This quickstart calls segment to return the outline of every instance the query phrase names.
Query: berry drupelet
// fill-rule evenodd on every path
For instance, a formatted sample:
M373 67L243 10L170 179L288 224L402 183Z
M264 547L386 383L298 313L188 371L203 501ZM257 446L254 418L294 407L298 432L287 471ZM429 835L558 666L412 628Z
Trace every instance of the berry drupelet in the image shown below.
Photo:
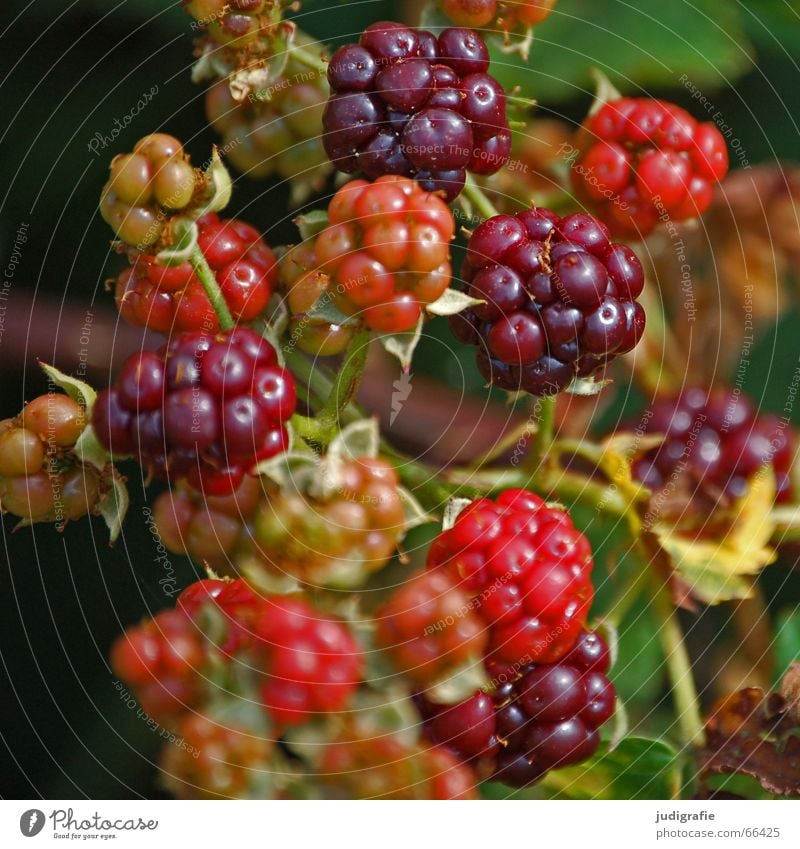
M668 102L643 98L620 98L605 104L585 121L581 156L571 170L573 186L581 199L595 210L617 236L644 237L654 229L661 219L679 221L696 218L711 205L713 185L726 175L729 163L725 139L713 123L699 123L685 110Z
M425 191L409 178L387 175L371 183L359 179L346 184L334 196L329 207L329 225L316 236L312 248L305 243L282 260L282 274L297 337L304 347L318 353L338 353L337 340L349 340L350 333L339 329L342 325L322 325L305 314L325 291L343 314L357 316L371 329L385 334L413 329L425 306L437 300L447 288L451 277L450 242L456 229L452 213L438 196Z
M296 391L293 376L278 365L273 345L250 329L240 328L218 334L199 332L179 334L157 352L145 352L129 357L112 387L99 394L93 413L93 427L102 445L117 455L132 454L157 477L176 481L184 478L195 488L207 495L224 495L233 491L257 462L283 452L289 444L286 423L296 407Z
M497 215L481 223L472 234L462 272L472 297L486 301L450 318L451 329L458 340L479 347L478 366L486 380L506 390L523 390L536 395L552 395L564 389L577 377L589 377L616 357L633 349L644 332L645 313L636 299L644 287L644 274L637 256L627 245L611 243L607 226L589 214L575 213L562 218L548 209L532 208L514 215Z
M269 26L274 24L274 3L264 0L181 0L183 7L202 27L206 28L210 36L219 43L239 49L254 43L269 30Z
M473 502L459 514L452 528L441 533L432 543L428 558L428 569L443 569L457 585L470 596L475 610L489 630L488 658L496 667L513 669L530 662L555 662L571 650L585 623L594 596L590 576L593 564L589 541L573 525L568 513L561 508L548 505L536 495L524 490L507 490L498 496L496 502L483 498Z
M715 501L722 497L739 498L747 492L749 479L767 464L775 473L777 501L788 501L791 497L790 473L794 452L794 434L785 421L771 415L759 415L752 401L744 394L725 389L708 390L691 386L677 396L656 399L641 431L652 434L665 434L665 442L636 459L633 466L633 474L651 489L658 490L676 475L689 483L692 494L702 494Z
M324 142L328 155L339 170L349 173L361 172L372 179L389 173L416 178L427 191L441 191L449 201L456 197L465 185L466 173L493 174L508 160L511 144L504 91L488 73L489 53L481 37L470 29L446 28L437 39L432 33L387 21L368 26L357 44L344 45L332 56L327 73L332 92L323 116Z
M511 678L502 675L496 679L494 693L490 695L482 692L454 705L434 705L421 695L417 699L429 738L437 744L448 748L462 760L472 763L480 773L513 787L523 787L535 783L549 771L581 762L592 756L600 743L598 728L612 717L617 695L607 676L610 664L609 650L603 639L595 632L583 631L571 651L555 663L534 663L525 665Z
M121 314L131 325L146 327L163 334L195 330L216 331L219 326L217 316L190 262L186 261L176 266L160 265L153 255L137 254L132 257L132 265L118 276L115 289L116 301ZM277 283L278 267L276 258L254 227L237 219L222 220L215 214L208 214L198 219L198 244L215 276L234 320L252 321L263 313Z
M508 33L517 27L529 27L538 25L548 18L556 4L557 0L441 0L442 10L451 21L459 26L470 27L483 27L495 22L500 29Z

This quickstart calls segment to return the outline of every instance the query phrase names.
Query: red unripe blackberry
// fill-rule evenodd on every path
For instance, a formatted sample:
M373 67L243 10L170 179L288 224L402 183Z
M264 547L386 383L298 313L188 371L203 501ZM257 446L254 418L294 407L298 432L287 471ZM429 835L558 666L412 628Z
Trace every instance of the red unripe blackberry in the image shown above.
M510 131L506 117L505 94L488 73L489 53L480 35L466 28L446 28L437 39L431 33L390 22L373 23L363 32L359 44L347 44L334 53L327 72L332 94L323 115L324 145L336 168L347 173L361 172L371 178L392 174L415 178L426 190L441 192L449 202L463 189L467 170L483 174L496 173L506 162L510 152Z
M394 592L389 600L375 613L377 642L390 658L394 666L419 687L429 685L455 671L463 664L481 657L487 645L487 631L484 622L472 609L470 596L441 569L416 574Z
M255 464L284 450L289 442L285 424L296 407L296 393L293 375L278 366L276 354L270 343L250 329L238 328L214 335L205 332L185 333L175 337L157 352L143 352L127 359L114 386L99 394L93 413L93 426L102 445L116 454L132 454L159 478L184 479L207 495L224 495L232 492Z
M728 170L728 155L724 137L712 123L699 123L685 110L668 102L643 98L620 98L605 104L584 123L584 143L581 156L572 168L572 183L577 193L611 229L614 234L625 237L644 237L655 228L660 220L682 221L700 216L711 203L713 185L724 177Z
M444 569L460 588L471 596L474 608L489 630L488 656L496 664L514 668L532 662L555 662L571 649L585 623L594 596L590 576L593 563L588 539L574 527L568 514L561 508L548 506L538 496L524 490L506 490L496 500L479 499L467 507L457 518L452 528L441 533L432 544L428 559L428 569Z
M134 256L131 267L121 272L117 279L115 295L120 314L132 325L146 327L163 334L195 330L216 331L219 326L215 312L189 261L170 267L159 265L153 256L141 254ZM262 314L277 283L278 267L276 258L255 229L237 219L221 220L213 213L198 219L199 244L215 276L233 318L242 321L252 321Z
M691 494L701 494L715 501L722 497L738 498L746 493L749 479L764 465L770 466L775 474L778 502L791 500L791 468L794 452L794 432L786 421L772 415L760 415L752 401L740 392L723 389L707 390L690 386L678 396L657 398L641 428L642 432L667 435L663 443L637 457L632 468L636 477L654 490L658 490L676 475L689 480Z
M583 761L593 754L599 743L598 728L613 716L616 702L615 689L606 676L611 661L606 642L596 632L582 631L574 647L557 662L528 664L496 679L493 696L481 692L455 705L434 705L424 699L419 703L428 736L437 743L450 749L463 760L472 762L479 771L513 787L524 787L541 779L548 771Z
M506 390L524 390L536 395L552 395L567 387L576 377L587 377L605 367L615 357L633 349L644 332L645 313L636 300L644 285L644 272L634 252L625 245L611 243L607 226L589 214L577 213L561 218L550 210L533 208L514 215L497 215L481 223L472 234L462 272L470 295L485 302L450 318L452 332L460 341L478 346L478 368L486 379Z
M288 303L293 314L299 345L315 353L337 353L351 335L329 324L329 337L321 339L319 322L304 315L325 291L342 312L362 318L368 327L383 333L411 330L417 323L424 307L439 298L448 286L451 273L449 244L454 234L455 224L451 212L440 198L423 190L411 179L388 175L369 183L364 180L350 181L335 194L329 207L329 225L316 236L312 247L303 244L283 258L281 265L283 282L288 291Z

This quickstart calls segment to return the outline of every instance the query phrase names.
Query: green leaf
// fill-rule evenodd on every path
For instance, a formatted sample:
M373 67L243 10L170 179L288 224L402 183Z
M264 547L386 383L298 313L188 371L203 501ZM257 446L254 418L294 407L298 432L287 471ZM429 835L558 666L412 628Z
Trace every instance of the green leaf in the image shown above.
M91 425L88 425L83 431L81 435L75 444L73 452L82 463L92 466L98 470L103 471L110 460L110 456L104 447L100 443Z
M776 656L775 683L779 683L791 663L800 659L800 607L795 609L781 611L777 618L775 632L775 650Z
M312 238L321 232L328 226L329 220L327 210L314 210L301 215L293 220L298 229L303 240L306 241Z
M676 798L681 781L678 756L674 749L662 741L635 737L626 737L612 752L604 742L593 757L582 764L549 772L540 785L550 798L623 800L644 799L665 799Z
M103 495L98 503L98 509L108 528L110 541L113 545L120 534L123 522L129 506L129 496L123 480L114 472L110 480L110 489Z
M683 74L697 86L707 88L729 85L752 67L752 49L743 26L741 12L736 3L721 3L717 0L694 0L690 3L667 3L657 0L560 0L557 11L536 29L536 37L528 66L519 56L505 55L497 45L491 45L492 59L491 72L507 90L519 85L521 95L554 102L586 95L590 86L588 69L594 65L609 75L626 93L638 93L654 86L679 85Z
M420 316L418 323L413 331L391 334L380 335L380 341L386 351L399 360L404 371L409 371L414 353L421 337L424 320L424 316Z
M87 420L91 417L92 409L96 399L96 392L90 385L78 379L64 373L55 367L45 363L41 362L39 364L50 381L65 391L67 395L83 407L85 411Z

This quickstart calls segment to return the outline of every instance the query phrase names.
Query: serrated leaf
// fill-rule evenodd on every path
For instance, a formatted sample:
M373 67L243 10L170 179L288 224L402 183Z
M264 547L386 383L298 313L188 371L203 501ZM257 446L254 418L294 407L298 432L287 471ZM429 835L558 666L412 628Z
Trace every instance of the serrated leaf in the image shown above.
M303 214L295 218L294 222L298 229L302 238L304 241L311 240L328 226L329 222L329 218L327 210L314 210Z
M110 461L110 457L104 446L101 445L91 424L86 426L73 448L73 452L78 459L83 463L92 466L102 472Z
M461 512L472 503L470 499L464 498L451 498L448 502L445 508L442 524L442 531L446 531L452 528Z
M109 482L109 487L99 500L97 507L99 513L103 518L109 531L109 539L112 544L116 541L121 531L123 522L129 506L130 501L127 489L124 482L114 470Z
M171 221L171 232L174 240L169 247L159 252L156 256L157 263L164 266L174 266L189 261L196 246L199 230L195 220L185 217L177 217Z
M405 519L404 526L406 532L418 526L436 521L435 517L427 513L417 499L405 487L399 486L397 491L403 505Z
M64 373L55 367L40 361L40 366L50 381L65 391L67 395L83 407L86 414L86 420L90 419L92 411L97 395L94 389L87 383Z
M426 311L432 315L441 316L449 316L457 314L470 307L485 303L485 300L474 298L459 290L451 288L448 288L437 300L425 307Z
M414 330L408 332L393 334L384 334L379 337L381 343L387 352L398 359L404 371L409 371L415 350L420 340L425 317L422 314Z
M681 784L680 762L676 751L663 741L628 736L612 751L606 743L602 743L596 755L580 765L550 771L539 785L553 798L584 799L665 799L676 798Z

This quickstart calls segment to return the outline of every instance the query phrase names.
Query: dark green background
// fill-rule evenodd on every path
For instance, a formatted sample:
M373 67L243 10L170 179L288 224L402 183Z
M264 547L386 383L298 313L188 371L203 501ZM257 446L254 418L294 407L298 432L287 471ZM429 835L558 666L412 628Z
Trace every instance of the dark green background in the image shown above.
M188 17L173 3L158 0L4 1L0 21L2 144L0 159L0 254L7 255L21 221L30 224L6 319L30 330L28 345L0 344L0 416L12 415L43 386L35 368L36 356L49 360L67 326L39 311L49 298L56 308L107 310L112 306L102 282L120 261L108 255L109 231L96 214L96 203L112 151L127 150L140 135L158 129L178 135L200 162L205 159L215 136L203 126L202 91L188 79L193 36ZM120 702L106 660L108 646L123 627L170 602L157 583L164 574L145 524L141 480L130 480L133 501L123 540L110 550L102 523L86 521L69 526L62 536L45 526L12 533L13 520L2 520L4 565L0 595L0 725L6 749L0 748L0 794L4 797L121 797L157 794L152 764L160 738ZM796 3L779 0L669 0L561 0L558 14L539 29L530 72L498 67L499 75L522 85L524 94L539 98L544 110L578 121L588 108L589 65L601 66L623 90L666 96L692 108L689 96L677 79L685 72L714 102L737 133L751 162L797 156L800 107L800 24ZM332 42L346 40L369 22L393 16L391 2L340 4L317 2L306 5L301 24L312 34ZM231 212L242 212L278 243L292 239L283 189L238 180ZM761 397L760 376L772 369L764 406L781 407L785 373L796 360L797 317L789 316L773 350L772 338L761 340L748 387ZM154 84L160 92L113 145L96 158L86 147L95 132L107 133ZM798 604L797 581L787 583L788 564L771 567L761 580L776 610ZM713 617L694 624L691 640L701 647L723 637ZM65 339L57 363L67 370L75 367L75 339ZM438 347L423 345L416 368L432 370ZM632 693L648 684L647 699L659 698L659 677L653 683L631 682ZM174 558L180 584L190 581L192 566ZM90 375L101 383L110 353ZM709 670L698 669L701 684Z

